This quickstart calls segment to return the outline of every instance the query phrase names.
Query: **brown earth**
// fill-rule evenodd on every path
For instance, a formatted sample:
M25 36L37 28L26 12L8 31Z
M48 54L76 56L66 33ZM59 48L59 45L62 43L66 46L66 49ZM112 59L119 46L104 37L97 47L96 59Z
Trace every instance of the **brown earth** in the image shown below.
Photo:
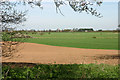
M87 49L77 48L65 47L53 46L40 44L32 43L21 43L23 44L19 45L18 50L20 50L13 55L15 56L9 57L2 57L2 62L11 62L22 63L20 62L25 63L33 63L48 64L48 63L55 64L75 64L73 63L79 64L99 63L98 64L102 63L114 65L117 65L118 64L118 60L120 57L119 55L118 57L118 50L111 50L95 49Z

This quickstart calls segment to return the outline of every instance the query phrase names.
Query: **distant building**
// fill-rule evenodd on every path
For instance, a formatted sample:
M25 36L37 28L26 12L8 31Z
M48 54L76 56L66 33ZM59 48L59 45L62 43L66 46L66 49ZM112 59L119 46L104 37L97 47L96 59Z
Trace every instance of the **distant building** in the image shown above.
M57 29L56 32L61 32L60 29Z

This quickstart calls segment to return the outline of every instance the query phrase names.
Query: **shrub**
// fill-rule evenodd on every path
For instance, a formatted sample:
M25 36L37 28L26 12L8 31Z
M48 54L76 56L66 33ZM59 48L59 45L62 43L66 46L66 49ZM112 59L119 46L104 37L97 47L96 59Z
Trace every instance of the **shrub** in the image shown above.
M12 68L7 66L3 66L3 73L2 71L3 75L2 74L3 78L3 79L6 78L26 78L30 79L35 78L40 79L38 78L43 79L55 79L53 78L62 79L79 79L92 78L90 79L95 78L94 80L109 80L109 78L117 79L119 77L118 70L119 69L118 65L114 66L102 64L99 65L95 64L52 64L54 65L50 64L39 64L41 65L37 65L32 67L23 67L25 66L21 67L15 66ZM9 70L8 74L5 76L5 75L8 70ZM102 78L104 79L101 79Z
M23 41L23 38L20 38L16 37L15 39L15 35L19 32L15 31L12 31L14 32L2 32L2 42L3 40L2 47L2 56L7 57L9 57L13 55L13 53L17 51L17 49L16 49L18 45L19 44L21 44L19 43Z

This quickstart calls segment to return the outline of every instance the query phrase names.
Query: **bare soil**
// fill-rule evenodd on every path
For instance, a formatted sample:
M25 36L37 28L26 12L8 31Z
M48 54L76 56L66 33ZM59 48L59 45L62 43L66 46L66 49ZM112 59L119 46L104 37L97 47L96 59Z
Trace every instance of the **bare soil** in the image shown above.
M6 62L24 63L31 63L46 64L50 63L51 64L83 64L96 63L98 64L103 63L107 64L116 65L118 64L118 59L119 61L120 57L118 54L118 50L111 50L95 49L87 49L77 48L65 47L53 46L40 44L32 43L21 43L23 44L19 45L18 49L19 51L13 54L15 55L11 57L2 57L2 61L3 63Z

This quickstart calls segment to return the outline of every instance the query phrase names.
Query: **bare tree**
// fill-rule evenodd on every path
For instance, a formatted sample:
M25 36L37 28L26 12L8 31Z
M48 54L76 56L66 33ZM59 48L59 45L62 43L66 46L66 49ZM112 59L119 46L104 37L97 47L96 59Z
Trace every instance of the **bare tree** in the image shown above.
M26 11L20 11L16 9L17 3L15 3L8 1L0 1L0 27L1 27L3 32L2 33L2 41L4 41L2 45L2 56L8 57L6 56L11 56L14 51L15 51L16 45L14 46L12 45L16 43L11 41L14 39L11 37L16 33L12 32L9 32L6 30L14 25L22 23L24 21L26 21L25 14L26 16Z
M13 3L8 1L0 1L0 25L2 28L3 29L7 28L5 27L10 27L12 25L19 24L23 22L24 21L26 21L25 14L26 16L26 11L20 11L15 8L17 5L17 3Z
M60 6L65 5L67 5L67 3L65 3L65 1L68 2L69 6L76 12L79 12L80 13L84 11L88 13L90 13L95 16L101 18L102 17L100 13L99 13L92 7L91 6L95 4L97 4L99 7L102 3L102 1L97 1L97 0L93 2L91 1L93 0L89 1L91 0L64 0L66 1L60 0L54 0L54 2L56 6L56 10L57 14L59 9L59 12L63 15L60 9Z
M16 33L14 32L7 32L6 29L15 25L17 25L25 21L26 21L26 15L27 11L26 10L22 11L21 11L17 9L17 5L23 5L21 6L30 5L32 7L37 6L41 8L42 9L43 9L42 4L42 0L19 0L19 1L17 0L13 2L9 0L0 0L0 26L2 29L3 31L4 29L3 38L4 36L3 41L7 41L8 42L4 43L3 49L4 47L3 51L5 54L2 55L8 56L12 54L10 54L12 51L13 50L12 45L15 43L10 40L14 40L13 37L13 35ZM102 17L101 14L96 11L92 6L92 5L97 4L99 7L102 3L103 2L96 0L54 0L54 2L56 7L56 11L58 14L58 12L63 15L64 15L61 10L60 7L63 5L68 5L76 12L80 12L78 13L85 12L89 13L95 16L100 18ZM7 54L6 54L7 51L10 52Z
M80 13L84 11L88 13L90 13L95 16L101 18L102 17L100 13L98 13L94 8L90 7L95 3L100 6L102 3L101 1L97 2L97 1L93 3L92 3L89 1L85 0L79 1L73 0L69 0L69 4L71 7L75 12L79 12Z

